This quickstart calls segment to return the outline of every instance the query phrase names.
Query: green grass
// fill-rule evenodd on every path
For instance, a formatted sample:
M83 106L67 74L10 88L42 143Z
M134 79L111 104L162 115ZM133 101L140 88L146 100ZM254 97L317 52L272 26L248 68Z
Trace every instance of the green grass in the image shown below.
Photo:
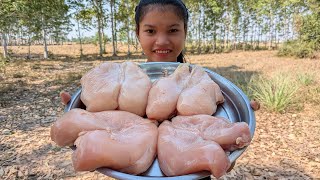
M269 111L282 113L294 103L296 93L298 89L298 84L285 74L277 74L269 78L265 78L261 76L254 78L250 87L252 91L252 96L256 99Z
M305 73L298 73L297 76L297 80L303 85L308 86L315 82L315 74Z

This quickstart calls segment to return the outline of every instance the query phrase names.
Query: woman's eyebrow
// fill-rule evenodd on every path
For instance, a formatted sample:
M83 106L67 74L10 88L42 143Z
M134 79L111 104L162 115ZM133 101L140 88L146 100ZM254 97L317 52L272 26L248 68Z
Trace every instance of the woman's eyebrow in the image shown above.
M168 26L171 28L177 26L178 26L179 28L180 24L175 24Z
M145 27L154 28L155 26L148 24L144 24L143 27Z
M169 28L177 28L181 27L181 24L173 24L169 26L167 27Z
M170 28L176 27L180 27L182 25L180 24L174 24L167 26ZM144 24L143 27L151 28L155 28L155 26L150 24Z

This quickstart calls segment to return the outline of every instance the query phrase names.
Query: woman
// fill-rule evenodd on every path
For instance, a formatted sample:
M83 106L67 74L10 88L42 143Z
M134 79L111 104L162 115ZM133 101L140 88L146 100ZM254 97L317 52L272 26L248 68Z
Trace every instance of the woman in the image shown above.
M136 34L138 38L144 53L147 58L147 62L177 62L184 63L185 61L183 54L183 50L186 38L188 21L189 16L187 8L181 0L141 0L136 7L135 12L136 30ZM69 93L62 91L60 95L62 103L66 105L70 101L71 97Z

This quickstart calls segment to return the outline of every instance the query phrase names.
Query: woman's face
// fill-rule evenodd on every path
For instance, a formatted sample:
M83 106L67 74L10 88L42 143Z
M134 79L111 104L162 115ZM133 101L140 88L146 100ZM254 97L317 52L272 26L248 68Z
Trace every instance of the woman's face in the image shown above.
M170 9L166 11L160 10L155 8L146 13L139 25L139 30L137 31L137 35L148 62L173 62L177 61L177 56L181 53L185 43L186 33L184 27L184 21L180 18L171 10L169 10L173 8L167 8Z

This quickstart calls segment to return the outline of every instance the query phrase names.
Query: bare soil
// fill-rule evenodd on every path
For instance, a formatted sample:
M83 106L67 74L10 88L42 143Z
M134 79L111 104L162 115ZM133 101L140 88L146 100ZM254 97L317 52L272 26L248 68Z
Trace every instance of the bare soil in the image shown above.
M71 158L72 150L67 147L58 147L50 138L50 127L63 113L64 106L60 103L59 92L65 90L73 93L80 87L79 80L85 72L103 62L104 59L96 60L54 59L52 60L16 60L7 64L0 71L0 179L113 179L96 172L77 172L73 170ZM236 77L248 78L252 76L261 74L268 75L281 71L291 75L298 72L306 72L314 74L315 81L311 86L301 87L298 106L289 110L282 114L267 111L263 106L256 114L257 125L253 141L246 151L237 161L236 165L231 172L220 179L320 179L320 102L318 98L320 93L317 89L320 84L320 60L306 59L302 60L290 58L278 58L275 51L262 51L260 52L235 52L227 54L199 55L188 55L187 58L189 62L207 67L232 80ZM144 59L136 59L137 62L144 62Z

